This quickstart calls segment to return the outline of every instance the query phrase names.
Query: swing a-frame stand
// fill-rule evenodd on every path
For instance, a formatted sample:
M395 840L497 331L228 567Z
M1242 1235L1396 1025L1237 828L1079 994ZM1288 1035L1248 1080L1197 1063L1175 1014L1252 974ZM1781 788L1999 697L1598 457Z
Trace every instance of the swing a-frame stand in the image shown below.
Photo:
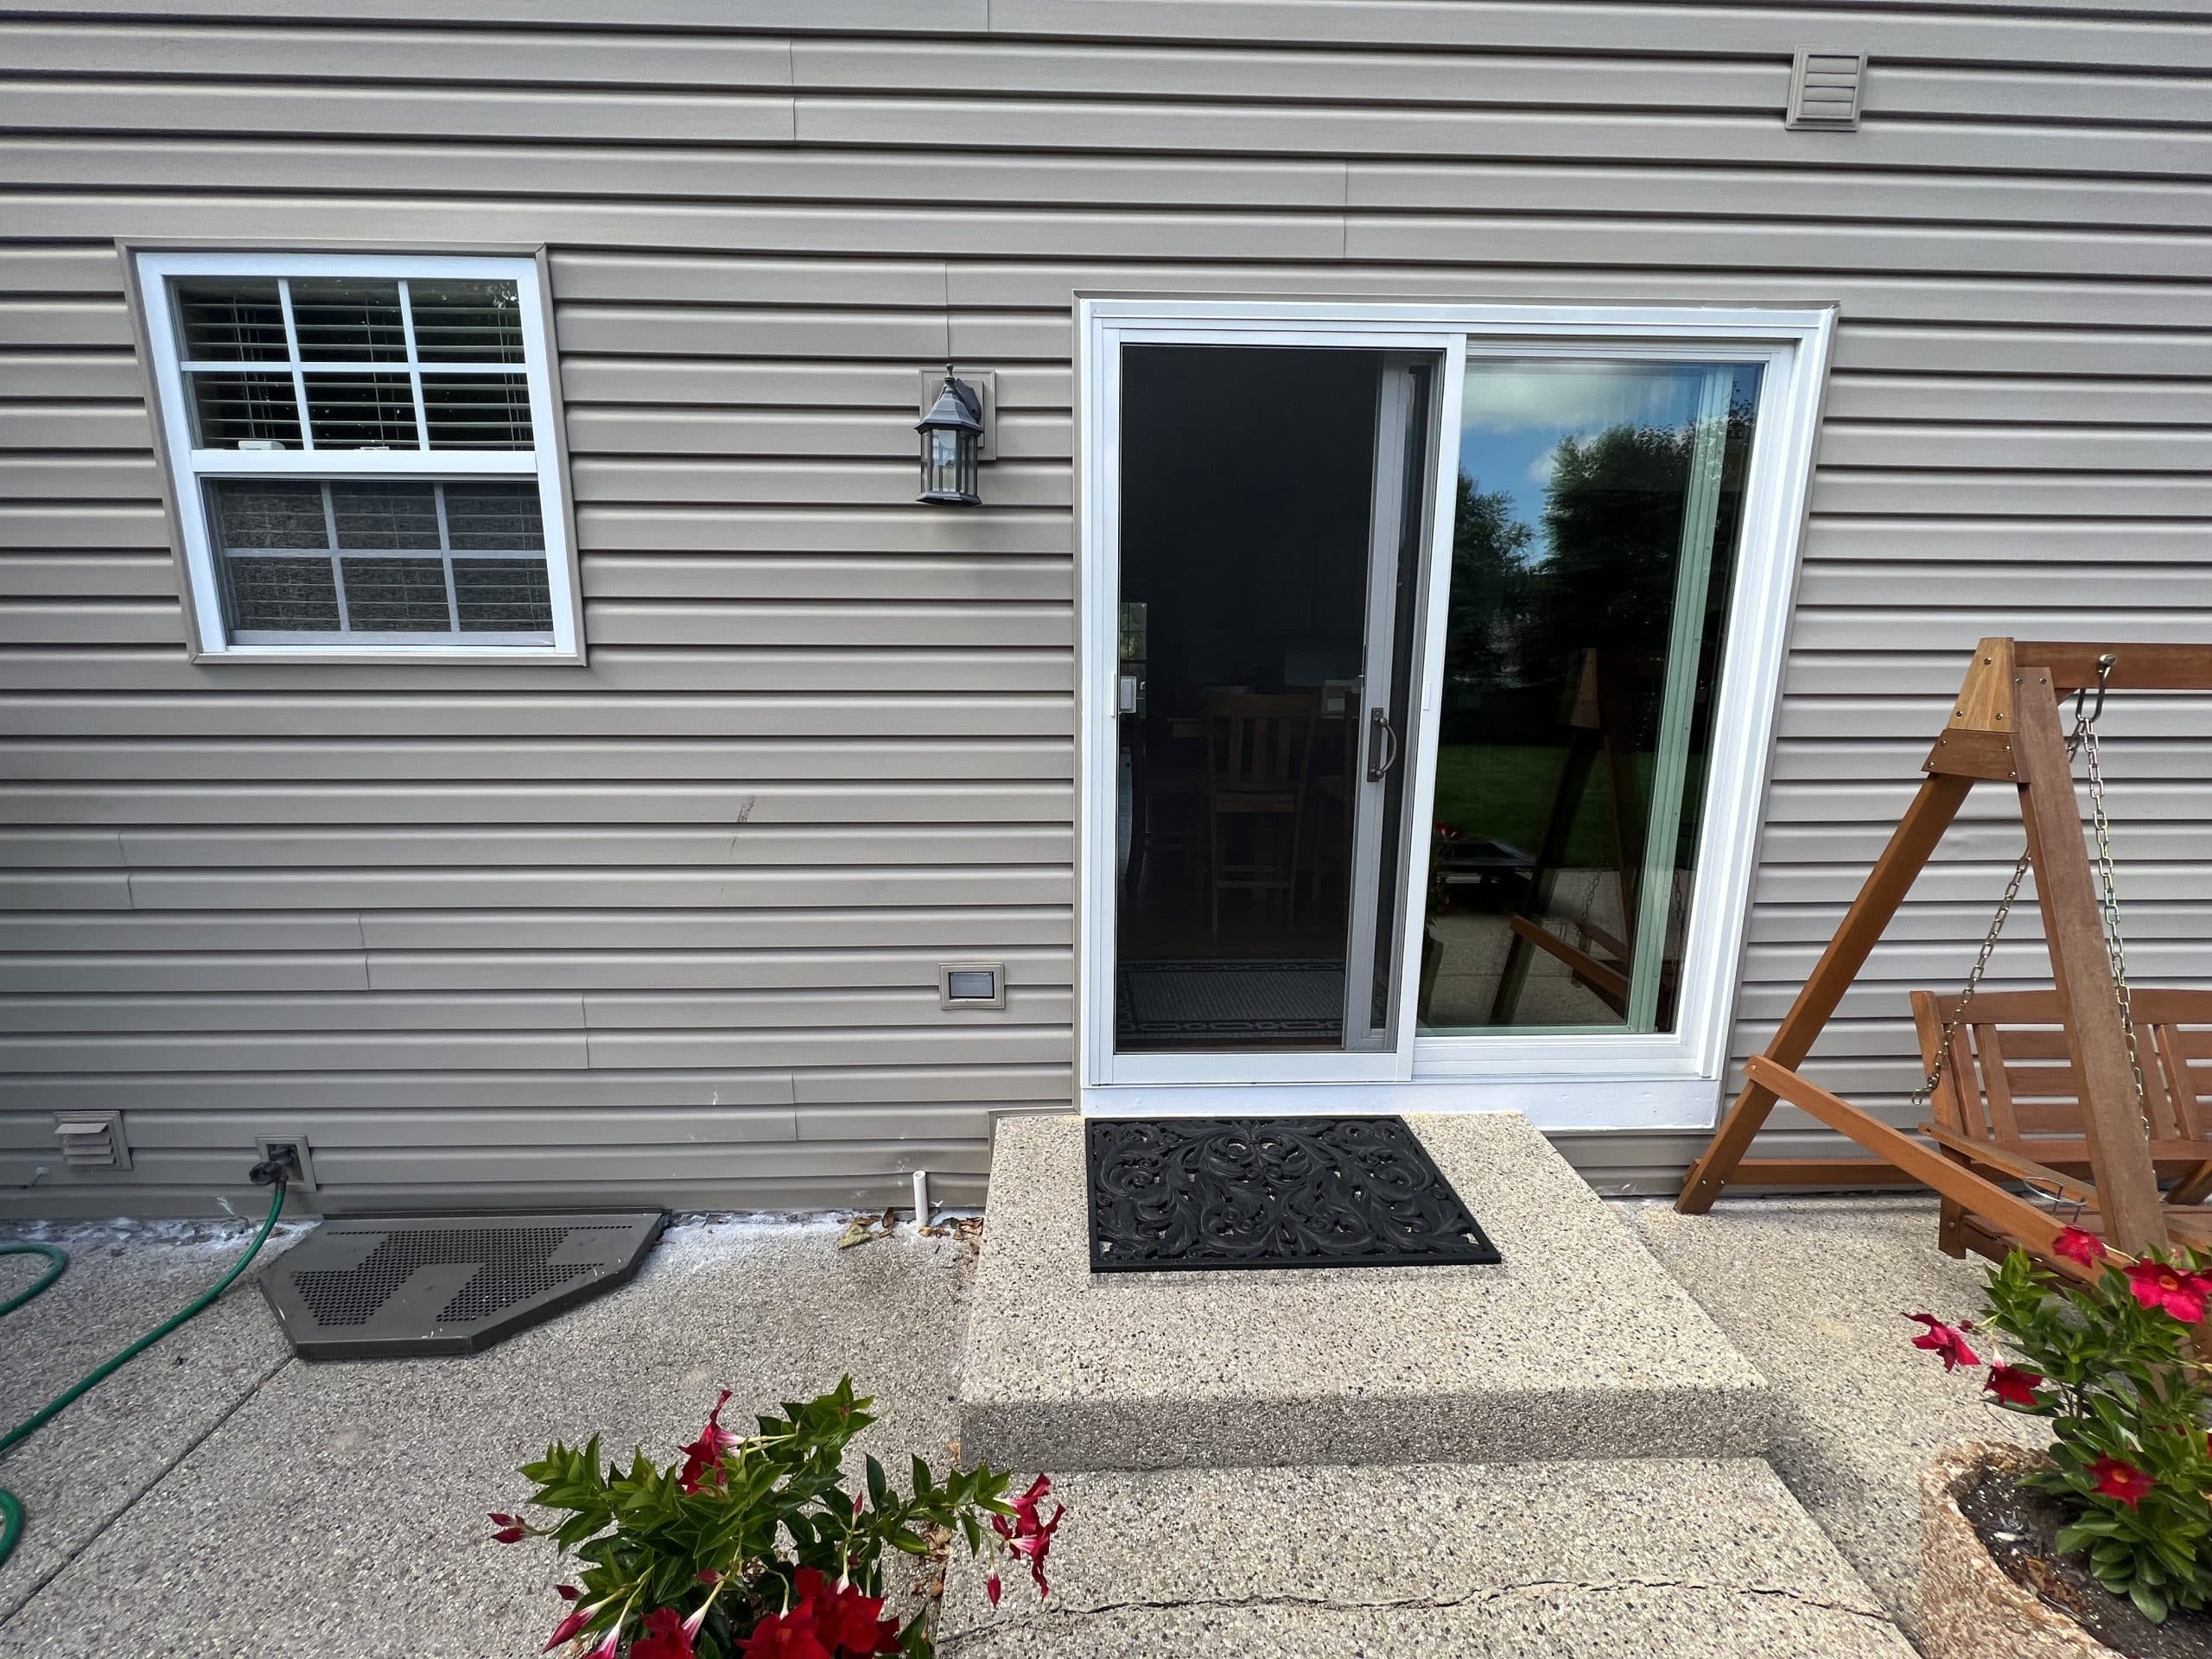
M1707 1211L1731 1179L1750 1185L1848 1185L1901 1179L1926 1185L1979 1220L1983 1236L2045 1255L2069 1215L2048 1211L2012 1190L2022 1180L2088 1205L2108 1243L2132 1254L2167 1244L2169 1216L2159 1190L2133 1046L2133 1027L2113 968L2084 837L2060 704L2082 690L2212 691L2212 645L2024 642L1998 637L1980 641L1948 721L1923 766L1926 779L1764 1052L1747 1061L1745 1085L1687 1178L1676 1207L1688 1214ZM1800 1075L1797 1070L1976 782L1986 779L2016 788L2055 980L2055 1007L2079 1094L2081 1138L2091 1178L2088 1185L2017 1156L1971 1159L1899 1130ZM1785 1101L1872 1153L1873 1160L1758 1160L1745 1156L1777 1100Z

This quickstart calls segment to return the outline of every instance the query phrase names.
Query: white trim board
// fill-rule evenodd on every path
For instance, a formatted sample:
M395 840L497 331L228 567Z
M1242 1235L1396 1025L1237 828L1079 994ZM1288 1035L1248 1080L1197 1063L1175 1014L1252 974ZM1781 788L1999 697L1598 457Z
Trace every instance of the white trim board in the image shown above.
M1093 1114L1162 1116L1243 1111L1521 1110L1545 1128L1707 1128L1718 1109L1822 393L1836 317L1834 307L1681 307L1085 298L1077 301L1077 1070L1081 1109ZM1446 367L1437 435L1440 456L1456 454L1466 356L1536 349L1547 355L1663 358L1693 348L1700 360L1760 362L1764 369L1730 607L1675 1031L1415 1036L1396 1054L1117 1056L1112 1052L1116 867L1119 351L1125 343L1318 346L1438 353ZM1428 602L1415 753L1433 757L1441 709L1434 688L1447 606ZM1433 490L1432 570L1449 569L1450 492ZM1426 881L1427 837L1410 836L1403 876L1413 893ZM1433 765L1415 775L1411 823L1427 823L1433 808ZM1412 1030L1415 973L1404 972L1402 1031Z

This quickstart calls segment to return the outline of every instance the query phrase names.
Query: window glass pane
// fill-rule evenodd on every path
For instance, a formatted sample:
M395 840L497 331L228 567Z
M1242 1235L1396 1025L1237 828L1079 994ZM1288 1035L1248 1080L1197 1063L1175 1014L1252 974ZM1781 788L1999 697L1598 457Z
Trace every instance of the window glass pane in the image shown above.
M465 557L454 560L453 569L461 632L546 632L552 626L547 571L543 559Z
M193 372L187 374L193 413L194 445L200 448L278 448L293 450L301 447L296 389L289 371L232 373Z
M294 278L290 283L295 327L302 361L404 361L407 356L397 281L347 277L344 278Z
M1711 716L1759 382L1753 365L1471 358L1466 374L1443 680L1431 879L1422 949L1420 1020L1430 1032L1574 1027L1672 1029L1701 806Z
M329 542L321 484L310 481L245 480L221 480L210 485L211 518L219 543L223 548L276 548L327 550Z
M243 632L335 632L340 625L332 563L327 557L287 555L242 555L224 560L232 629Z
M441 558L367 558L349 556L342 559L349 625L356 632L448 632L451 629L443 563Z
M327 552L327 532L321 485L312 482L224 479L208 486L209 514L232 632L327 632L340 626L334 575ZM276 554L252 550L296 550Z
M329 486L339 548L347 550L440 550L435 486L429 484L333 480Z
M533 442L526 375L426 373L423 378L425 412L431 445L434 448L528 449Z
M196 278L175 279L172 287L185 358L190 360L284 361L289 354L277 280L272 277Z
M418 359L423 362L521 363L524 360L517 285L512 282L410 279L409 296Z
M454 481L444 486L449 547L460 551L492 551L543 549L543 537L537 483Z
M366 448L417 449L419 446L410 377L404 373L309 373L305 374L309 418L315 444L320 448Z

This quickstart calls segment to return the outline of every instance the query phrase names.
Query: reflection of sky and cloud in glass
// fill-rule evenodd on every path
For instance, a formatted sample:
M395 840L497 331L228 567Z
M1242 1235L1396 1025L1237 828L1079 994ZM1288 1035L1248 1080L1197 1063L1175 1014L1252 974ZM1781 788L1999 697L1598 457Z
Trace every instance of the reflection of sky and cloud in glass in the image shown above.
M1470 358L1466 371L1459 467L1484 493L1503 492L1511 498L1513 517L1532 527L1531 557L1543 557L1546 549L1542 523L1545 493L1559 445L1567 437L1586 438L1620 424L1678 429L1695 420L1707 370L1704 365L1637 362L1565 362Z

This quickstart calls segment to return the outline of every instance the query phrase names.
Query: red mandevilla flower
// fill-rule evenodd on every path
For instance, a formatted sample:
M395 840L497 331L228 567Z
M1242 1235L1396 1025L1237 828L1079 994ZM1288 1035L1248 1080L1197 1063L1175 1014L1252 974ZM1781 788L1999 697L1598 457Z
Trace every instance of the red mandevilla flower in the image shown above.
M1908 1319L1927 1326L1923 1333L1910 1339L1912 1347L1936 1353L1942 1359L1947 1372L1962 1364L1971 1366L1980 1364L1979 1357L1967 1343L1960 1329L1942 1323L1928 1313L1904 1314ZM1963 1329L1972 1329L1962 1321Z
M580 1633L597 1610L594 1608L579 1607L564 1617L556 1627L540 1652L550 1653Z
M1051 1548L1052 1535L1065 1514L1065 1506L1057 1504L1051 1520L1040 1522L1038 1513L1041 1499L1052 1491L1050 1478L1041 1473L1025 1494L1012 1503L1017 1517L1011 1526L1002 1516L991 1516L991 1525L1013 1554L1026 1560L1041 1598L1049 1595L1049 1585L1045 1575L1045 1564ZM987 1580L987 1592L993 1587Z
M2105 1247L2096 1235L2069 1225L2060 1231L2051 1247L2053 1255L2075 1262L2086 1268L2096 1268L2101 1265L2105 1255Z
M2043 1375L2031 1370L2001 1363L1993 1364L1984 1386L1985 1391L1994 1394L2002 1405L2032 1408L2041 1402L2036 1391L2044 1380Z
M510 1544L520 1541L527 1535L527 1527L518 1516L499 1512L489 1512L489 1519L493 1522L498 1529L493 1535L494 1541L505 1544Z
M2153 1489L2155 1483L2147 1474L2128 1463L2108 1456L2099 1456L2091 1467L2097 1493L2125 1503L2132 1509L2139 1506L2141 1499Z
M648 1613L644 1620L645 1634L632 1641L628 1659L696 1659L690 1630L685 1628L676 1609L663 1607Z
M882 1599L868 1597L849 1583L831 1583L819 1570L803 1567L794 1574L793 1586L800 1608L811 1608L817 1639L838 1659L870 1659L871 1656L896 1653L899 1644L898 1621L881 1618Z
M2131 1264L2126 1270L2129 1287L2136 1300L2144 1306L2162 1311L2183 1324L2198 1324L2204 1319L2208 1297L2212 1294L2212 1283L2199 1274L2147 1258Z
M761 1618L741 1650L742 1659L834 1659L817 1638L811 1605L803 1602L787 1611Z
M721 1484L724 1478L718 1467L721 1453L728 1447L737 1443L738 1435L720 1427L719 1414L732 1396L730 1390L722 1389L698 1440L682 1447L687 1457L679 1476L679 1487L686 1495L697 1493L709 1472L713 1471L715 1484Z

